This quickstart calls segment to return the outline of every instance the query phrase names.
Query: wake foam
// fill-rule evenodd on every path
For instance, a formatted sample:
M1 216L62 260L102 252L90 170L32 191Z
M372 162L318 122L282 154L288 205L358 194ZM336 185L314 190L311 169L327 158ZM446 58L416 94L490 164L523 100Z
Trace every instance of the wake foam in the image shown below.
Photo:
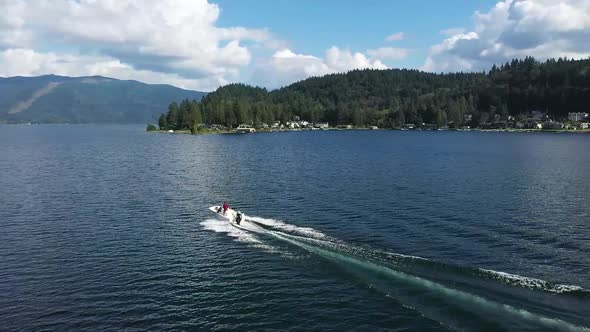
M297 226L275 219L244 215L244 221L241 225L243 229L239 229L226 222L213 219L208 219L200 223L207 230L224 233L240 242L255 244L259 247L275 251L275 248L263 242L256 234L277 231L292 235L298 236L300 240L311 241L316 245L326 246L338 251L380 261L386 263L410 267L419 265L425 267L434 272L439 271L444 271L483 279L492 280L505 285L558 294L578 296L590 299L590 290L574 285L553 283L545 280L517 275L488 269L459 266L436 261L427 258L354 246L330 237L314 228ZM257 225L265 226L265 230Z
M502 283L510 285L523 287L526 288L560 294L566 294L570 293L575 294L585 294L590 297L590 291L576 285L560 284L556 284L540 279L533 278L497 271L478 268L478 270L485 276L491 279L494 279Z
M245 219L279 230L289 233L292 233L316 239L324 239L328 237L325 234L310 227L302 227L289 224L279 220L250 216L245 216Z
M580 286L574 285L554 283L541 279L487 269L458 266L441 262L434 261L430 259L421 257L389 252L383 252L384 255L391 259L392 263L404 265L419 265L429 267L436 272L442 270L462 275L466 275L471 277L495 281L504 285L524 288L536 291L540 291L558 294L571 295L585 297L590 297L590 290L584 288ZM373 256L378 256L378 254L373 254Z
M566 321L530 311L480 295L470 290L460 289L455 281L467 281L471 284L481 286L482 280L505 285L550 293L548 296L559 294L590 297L590 291L578 286L552 283L541 279L525 277L513 274L485 269L453 265L421 257L383 251L374 248L357 246L338 240L310 227L301 227L278 220L251 216L246 216L239 229L225 221L208 219L200 223L204 229L226 234L238 241L276 253L289 254L270 245L270 238L281 240L340 264L352 267L358 272L352 272L364 277L372 289L374 280L378 289L383 282L380 278L385 277L394 283L381 285L388 296L402 298L405 303L419 310L424 309L434 317L439 316L438 312L450 304L469 312L473 312L480 317L494 316L493 320L499 322L505 317L515 318L514 324L520 319L551 329L578 331L589 331L587 327L576 325ZM417 292L427 299L426 304L415 300ZM433 308L429 302L435 303ZM441 320L447 319L442 315Z
M402 298L405 302L416 303L408 308L421 311L424 309L437 320L446 321L446 315L440 316L440 310L449 304L467 311L476 313L476 315L513 327L513 323L520 324L519 320L523 320L538 326L546 328L567 331L590 331L587 327L575 324L555 317L547 316L493 300L488 299L482 296L399 270L364 257L353 255L349 252L338 250L343 244L334 245L321 240L309 239L284 233L278 232L273 232L275 236L336 263L357 267L361 273L356 272L357 276L370 281L376 275L375 281L379 283L379 276L385 276L393 281L393 288L382 287L369 282L369 288L381 289L387 296L395 298ZM420 294L419 298L423 298L423 304L416 300L416 294ZM422 260L421 258L413 256L405 256L405 258ZM503 321L509 317L516 318L513 322ZM434 308L428 306L435 302ZM449 323L453 326L452 319ZM519 276L509 275L513 277Z
M253 243L261 243L261 241L253 234L249 232L235 227L229 224L228 222L215 219L207 219L199 224L206 230L215 232L220 233L224 233L240 242Z
M254 229L248 230L238 228L231 225L226 221L222 221L215 219L208 219L200 223L204 230L212 231L218 233L223 233L232 238L236 241L245 243L257 248L263 249L270 252L277 252L277 248L263 242L257 237Z

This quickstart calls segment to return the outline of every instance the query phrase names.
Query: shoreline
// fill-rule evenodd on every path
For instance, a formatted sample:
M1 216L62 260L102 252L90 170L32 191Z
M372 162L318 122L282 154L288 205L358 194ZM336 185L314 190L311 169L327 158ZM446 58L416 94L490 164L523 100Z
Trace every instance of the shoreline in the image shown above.
M325 131L425 131L448 132L496 132L519 133L561 133L584 134L590 134L590 129L581 129L577 130L565 129L476 129L456 129L436 130L414 129L381 128L377 129L363 128L353 128L349 129L345 128L329 128L327 129L316 130L304 129L280 129L276 130L262 129L257 129L256 132L250 134L265 133L298 132ZM241 135L246 134L228 130L208 130L202 131L192 134L190 130L175 130L173 133L166 130L158 130L156 131L147 131L149 132L165 134L182 134L197 135L220 134L237 134Z

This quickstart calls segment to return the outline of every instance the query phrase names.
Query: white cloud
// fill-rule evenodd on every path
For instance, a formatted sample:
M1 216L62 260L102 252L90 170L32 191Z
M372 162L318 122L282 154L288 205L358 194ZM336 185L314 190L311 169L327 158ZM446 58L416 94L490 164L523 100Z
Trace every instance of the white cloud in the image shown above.
M75 71L84 74L83 69L88 59L95 57L102 59L95 66L106 66L94 70L110 72L117 78L127 75L167 79L163 83L196 81L183 86L199 86L205 90L214 89L217 85L208 86L202 82L223 82L236 80L240 69L251 63L252 55L246 44L259 44L268 47L279 44L266 29L250 29L242 27L217 28L216 24L220 11L219 7L204 0L106 0L102 1L86 0L73 1L67 0L56 0L49 2L41 0L5 0L0 2L0 50L15 52L30 50L35 56L44 60L35 62L38 67L34 72L30 67L16 66L19 75L31 75L35 73L70 72ZM42 53L36 48L41 45L53 50L69 50L69 52ZM129 70L115 71L110 69L113 60ZM0 63L0 67L6 67L6 63ZM73 71L75 65L82 66Z
M389 42L396 41L404 40L405 36L404 32L399 32L392 34L388 36L387 36L385 40Z
M217 86L229 83L220 76L209 76L196 79L183 77L177 74L135 69L131 66L111 57L98 55L79 55L37 52L30 49L17 48L0 51L0 76L33 76L51 74L70 76L88 76L97 75L122 79L131 79L153 84L160 84L165 83L188 89L205 90L213 86Z
M476 12L474 16L475 26L471 32L455 31L446 31L452 34L441 43L433 46L422 68L428 71L467 71L488 69L494 63L501 63L514 58L533 56L539 59L564 56L571 58L582 58L590 56L590 2L586 0L565 0L561 1L545 0L505 0L498 3L486 13Z
M442 35L448 36L452 36L457 34L461 34L465 32L465 29L463 28L449 28L447 29L441 30L439 33Z
M410 54L410 50L404 48L384 47L379 48L367 50L367 54L374 58L382 60L399 60L404 59Z
M343 50L334 46L326 50L325 63L336 72L341 72L356 69L363 69L367 68L374 69L386 69L389 68L378 59L369 59L365 54L358 52L352 52L348 50Z
M378 59L369 57L361 52L354 52L334 46L326 50L324 58L315 57L311 55L297 54L288 49L277 51L270 59L266 59L257 64L256 70L254 74L254 81L259 84L274 88L286 85L293 82L313 76L319 76L332 73L345 72L354 69L385 69L389 68Z

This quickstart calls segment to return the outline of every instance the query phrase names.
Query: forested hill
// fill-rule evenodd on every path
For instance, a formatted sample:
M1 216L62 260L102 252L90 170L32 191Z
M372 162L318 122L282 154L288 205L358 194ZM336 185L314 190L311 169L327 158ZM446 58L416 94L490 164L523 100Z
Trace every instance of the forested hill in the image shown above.
M488 72L438 74L405 69L377 70L356 70L346 73L310 78L270 92L265 89L238 84L224 86L206 96L193 110L200 110L203 123L234 126L240 123L269 123L279 120L285 122L298 115L302 120L317 122L328 122L332 125L350 123L358 126L375 125L382 127L398 127L406 123L420 124L425 123L454 126L464 125L468 121L476 126L482 118L490 119L496 114L504 119L511 115L523 115L535 110L545 112L557 120L567 117L568 112L586 111L590 110L590 59L580 60L554 59L541 63L528 56L527 58L492 67ZM169 107L176 113L181 111L175 103ZM466 120L466 115L472 115L471 120Z
M46 123L143 123L155 121L162 110L172 101L186 98L200 100L204 93L182 89L168 85L154 85L133 81L120 80L99 76L81 77L48 76L0 78L0 122L17 123L27 122Z

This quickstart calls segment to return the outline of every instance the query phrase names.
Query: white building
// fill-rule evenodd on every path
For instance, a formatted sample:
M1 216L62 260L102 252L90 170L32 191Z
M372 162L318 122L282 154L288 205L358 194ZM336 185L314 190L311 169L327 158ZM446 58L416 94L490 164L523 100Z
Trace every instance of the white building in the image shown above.
M569 113L568 114L568 120L575 122L581 121L588 120L589 116L589 114L584 112L571 112Z

